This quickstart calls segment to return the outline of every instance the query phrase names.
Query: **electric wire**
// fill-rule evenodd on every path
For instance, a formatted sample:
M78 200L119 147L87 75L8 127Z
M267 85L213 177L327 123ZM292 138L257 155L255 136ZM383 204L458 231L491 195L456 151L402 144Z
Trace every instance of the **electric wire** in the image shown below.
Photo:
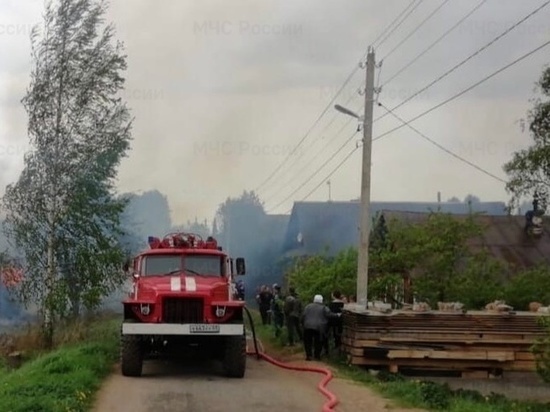
M356 150L358 150L359 146L357 146L350 152L348 154L327 176L306 195L299 201L304 201L310 197L315 191L341 167L346 163ZM292 209L288 209L284 214L288 214L291 213Z
M357 133L357 130L339 147L339 149L335 152L313 173L300 185L290 194L277 204L277 205L270 209L270 211L276 209L283 204L293 196L308 183L339 153L344 149Z
M306 196L301 199L301 201L303 201L310 197L323 183L333 175L336 171L340 169L352 155L361 146L357 146L351 151L350 151L346 157L328 174L324 179L309 192Z
M350 138L346 140L342 146L324 163L301 185L293 192L286 198L276 206L275 205L274 209L278 207L292 196L306 184L324 167L345 147L357 132L355 132ZM404 16L398 24L382 39L378 45L378 47L388 39L404 22L418 7L424 0L419 0L414 6L413 4L415 0L409 4L405 10L408 10ZM344 86L346 85L358 69L358 66L348 78ZM341 90L334 97L329 104L332 104L336 99ZM292 155L292 151L289 156ZM350 123L348 122L345 126ZM401 15L404 13L402 11ZM392 23L391 25L387 27L391 27ZM377 43L375 41L373 44Z
M397 77L404 71L411 66L442 40L459 26L469 17L479 9L488 0L483 0L479 3L471 10L456 23L433 42L425 49L415 57L408 63L401 68L384 83L382 84L381 89Z
M290 176L290 179L287 180L279 187L284 188L288 187L296 180L296 176L301 176L311 165L314 161L318 159L321 154L330 146L332 140L327 140L326 144L312 157L311 157L310 161L305 164L300 170ZM354 118L349 118L346 122L335 135L335 138L339 136L351 122ZM266 203L270 203L277 195L277 190L274 194L265 200Z
M476 164L464 158L445 147L436 141L432 139L417 129L408 122L396 114L390 109L381 103L377 104L384 109L390 114L421 137L441 150L470 166L487 175L501 182L506 184L507 182L503 179L490 172Z
M550 45L550 40L549 40L532 50L526 53L513 61L473 84L440 103L421 113L413 118L406 122L411 123L421 118L435 110L460 97L478 86L511 67L549 45ZM404 125L400 125L381 134L373 139L373 141L379 140L388 135L406 126Z
M439 108L454 100L470 91L497 75L537 52L550 44L550 40L530 51L485 77L440 103L425 111L411 119L400 125L374 138L373 137L373 142L378 140L400 129ZM318 169L314 174L309 177L307 181L303 183L300 187L283 201L278 204L274 209L276 208L286 201L313 178L317 174L320 169ZM320 167L322 168L338 153L345 147L343 145L330 159Z
M313 156L309 160L300 170L291 174L290 179L285 180L284 184L271 186L271 188L287 188L296 180L296 176L301 176L309 167L315 160L319 159L319 156L326 151L326 150L334 140L338 138L345 128L350 124L353 119L348 117L347 120L342 126L332 137L327 139L326 144ZM264 201L269 204L277 195L278 189L273 194ZM352 95L346 102L345 105L350 104L348 103L356 97L356 95ZM264 194L270 192L269 188ZM279 176L280 180L284 174Z
M424 0L419 0L419 2L415 5L408 12L398 24L384 37L376 47L379 47L394 33L420 5L421 4L422 4ZM374 47L374 42L373 45Z
M360 68L357 64L354 69L346 79L343 84L311 126L294 148L273 171L269 176L258 185L254 191L257 192L276 175L283 166L292 156L296 151L300 147L330 108L338 96L350 81ZM392 21L383 31L384 34L400 17L405 11L411 7L416 0L412 0L408 6L399 14L397 18ZM360 61L363 61L366 57L367 53L364 53ZM379 35L373 44L381 37Z
M381 60L382 61L383 61L391 55L408 40L428 21L442 8L451 0L444 0L442 4L441 4L433 11L420 23L400 42L385 55Z
M297 157L293 163L292 163L279 174L278 181L285 176L298 164L303 155L303 153ZM318 133L321 135L331 126L338 117L338 113L335 113L329 123L325 125L325 127ZM273 183L273 185L269 185L262 192L264 197L266 193L271 192L273 188L281 186L277 183ZM333 135L333 138L337 137L341 132L349 123L349 120L340 130ZM345 104L347 104L355 98L357 98L357 95L351 95L348 99ZM314 156L308 163L308 165L312 163L313 160L316 160L317 156ZM328 145L325 145L323 150L321 150L318 154L322 153ZM294 180L294 176L288 183L289 184ZM300 174L300 172L294 173L292 174L295 175ZM283 184L282 187L286 187ZM267 199L266 202L270 202ZM331 139L327 139L330 141Z
M387 26L372 43L373 48L381 37L382 38L391 27L400 19L402 15L406 13L407 11L417 0L411 0L407 7L405 7L397 17Z
M548 0L543 4L500 34L488 43L483 46L475 52L443 74L421 89L407 98L399 104L391 109L394 110L402 106L437 83L439 82L463 65L495 43L514 29L537 13L549 4L550 4L550 0ZM388 115L387 112L374 120L377 121Z

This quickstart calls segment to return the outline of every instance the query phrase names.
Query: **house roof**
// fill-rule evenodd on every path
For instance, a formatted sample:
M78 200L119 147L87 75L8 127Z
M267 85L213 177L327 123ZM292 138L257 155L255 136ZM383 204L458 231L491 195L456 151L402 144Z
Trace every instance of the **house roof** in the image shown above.
M283 243L290 217L289 215L265 215L265 229L264 233L277 245L282 245Z
M525 216L499 216L479 215L474 218L484 229L480 238L473 239L469 242L474 250L486 249L492 256L509 264L512 270L521 270L541 264L550 264L550 226L548 221L543 227L543 235L539 238L533 238L527 235L524 230L525 224ZM419 213L388 211L383 211L384 215L387 220L394 218L410 223L420 223L426 220L429 215L424 213ZM457 218L465 218L469 215L456 215Z
M292 251L291 255L310 254L322 253L328 246L328 254L334 254L343 249L357 245L359 240L359 219L360 205L359 201L331 201L327 202L295 202L290 217L282 251L288 254ZM371 202L371 215L384 210L419 212L426 213L440 209L443 213L466 214L469 210L469 205L464 203L410 202ZM504 202L479 202L471 205L473 211L494 214L504 214L506 209ZM301 234L302 242L297 239Z

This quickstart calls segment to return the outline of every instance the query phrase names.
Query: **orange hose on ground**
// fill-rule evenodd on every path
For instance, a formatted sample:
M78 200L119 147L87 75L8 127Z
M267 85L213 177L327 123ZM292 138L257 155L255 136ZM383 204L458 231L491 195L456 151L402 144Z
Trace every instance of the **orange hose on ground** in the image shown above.
M253 351L246 351L250 355L257 355L274 365L284 369L306 372L310 372L324 374L325 376L322 381L318 383L317 389L329 400L323 405L322 412L333 412L333 408L337 405L339 401L337 397L326 388L327 385L333 377L332 372L326 368L314 367L298 366L278 361L266 354L262 351L257 354Z

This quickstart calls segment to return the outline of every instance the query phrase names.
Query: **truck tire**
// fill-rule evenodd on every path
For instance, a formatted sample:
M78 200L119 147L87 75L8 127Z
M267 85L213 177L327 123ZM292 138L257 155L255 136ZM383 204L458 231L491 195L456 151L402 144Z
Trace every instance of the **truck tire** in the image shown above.
M137 335L123 335L121 330L120 354L121 370L123 376L134 377L139 377L142 375L143 355L143 347L141 337Z
M237 378L244 378L246 367L246 338L243 334L242 336L232 336L228 337L225 343L224 354L224 360L223 360L225 372L228 377Z

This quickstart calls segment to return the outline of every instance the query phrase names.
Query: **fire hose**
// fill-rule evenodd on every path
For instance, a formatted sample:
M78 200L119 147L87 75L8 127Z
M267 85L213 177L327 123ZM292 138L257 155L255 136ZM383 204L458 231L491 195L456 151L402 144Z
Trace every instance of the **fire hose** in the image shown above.
M325 375L325 377L321 380L317 386L317 388L327 399L322 408L322 412L333 412L335 407L339 401L337 397L326 388L327 385L333 377L332 373L328 368L299 366L281 362L267 355L263 349L260 350L259 347L253 320L248 308L244 307L249 321L252 334L252 338L254 343L254 351L247 350L247 355L256 355L257 359L259 360L263 359L276 366L284 369L305 372L311 372Z

